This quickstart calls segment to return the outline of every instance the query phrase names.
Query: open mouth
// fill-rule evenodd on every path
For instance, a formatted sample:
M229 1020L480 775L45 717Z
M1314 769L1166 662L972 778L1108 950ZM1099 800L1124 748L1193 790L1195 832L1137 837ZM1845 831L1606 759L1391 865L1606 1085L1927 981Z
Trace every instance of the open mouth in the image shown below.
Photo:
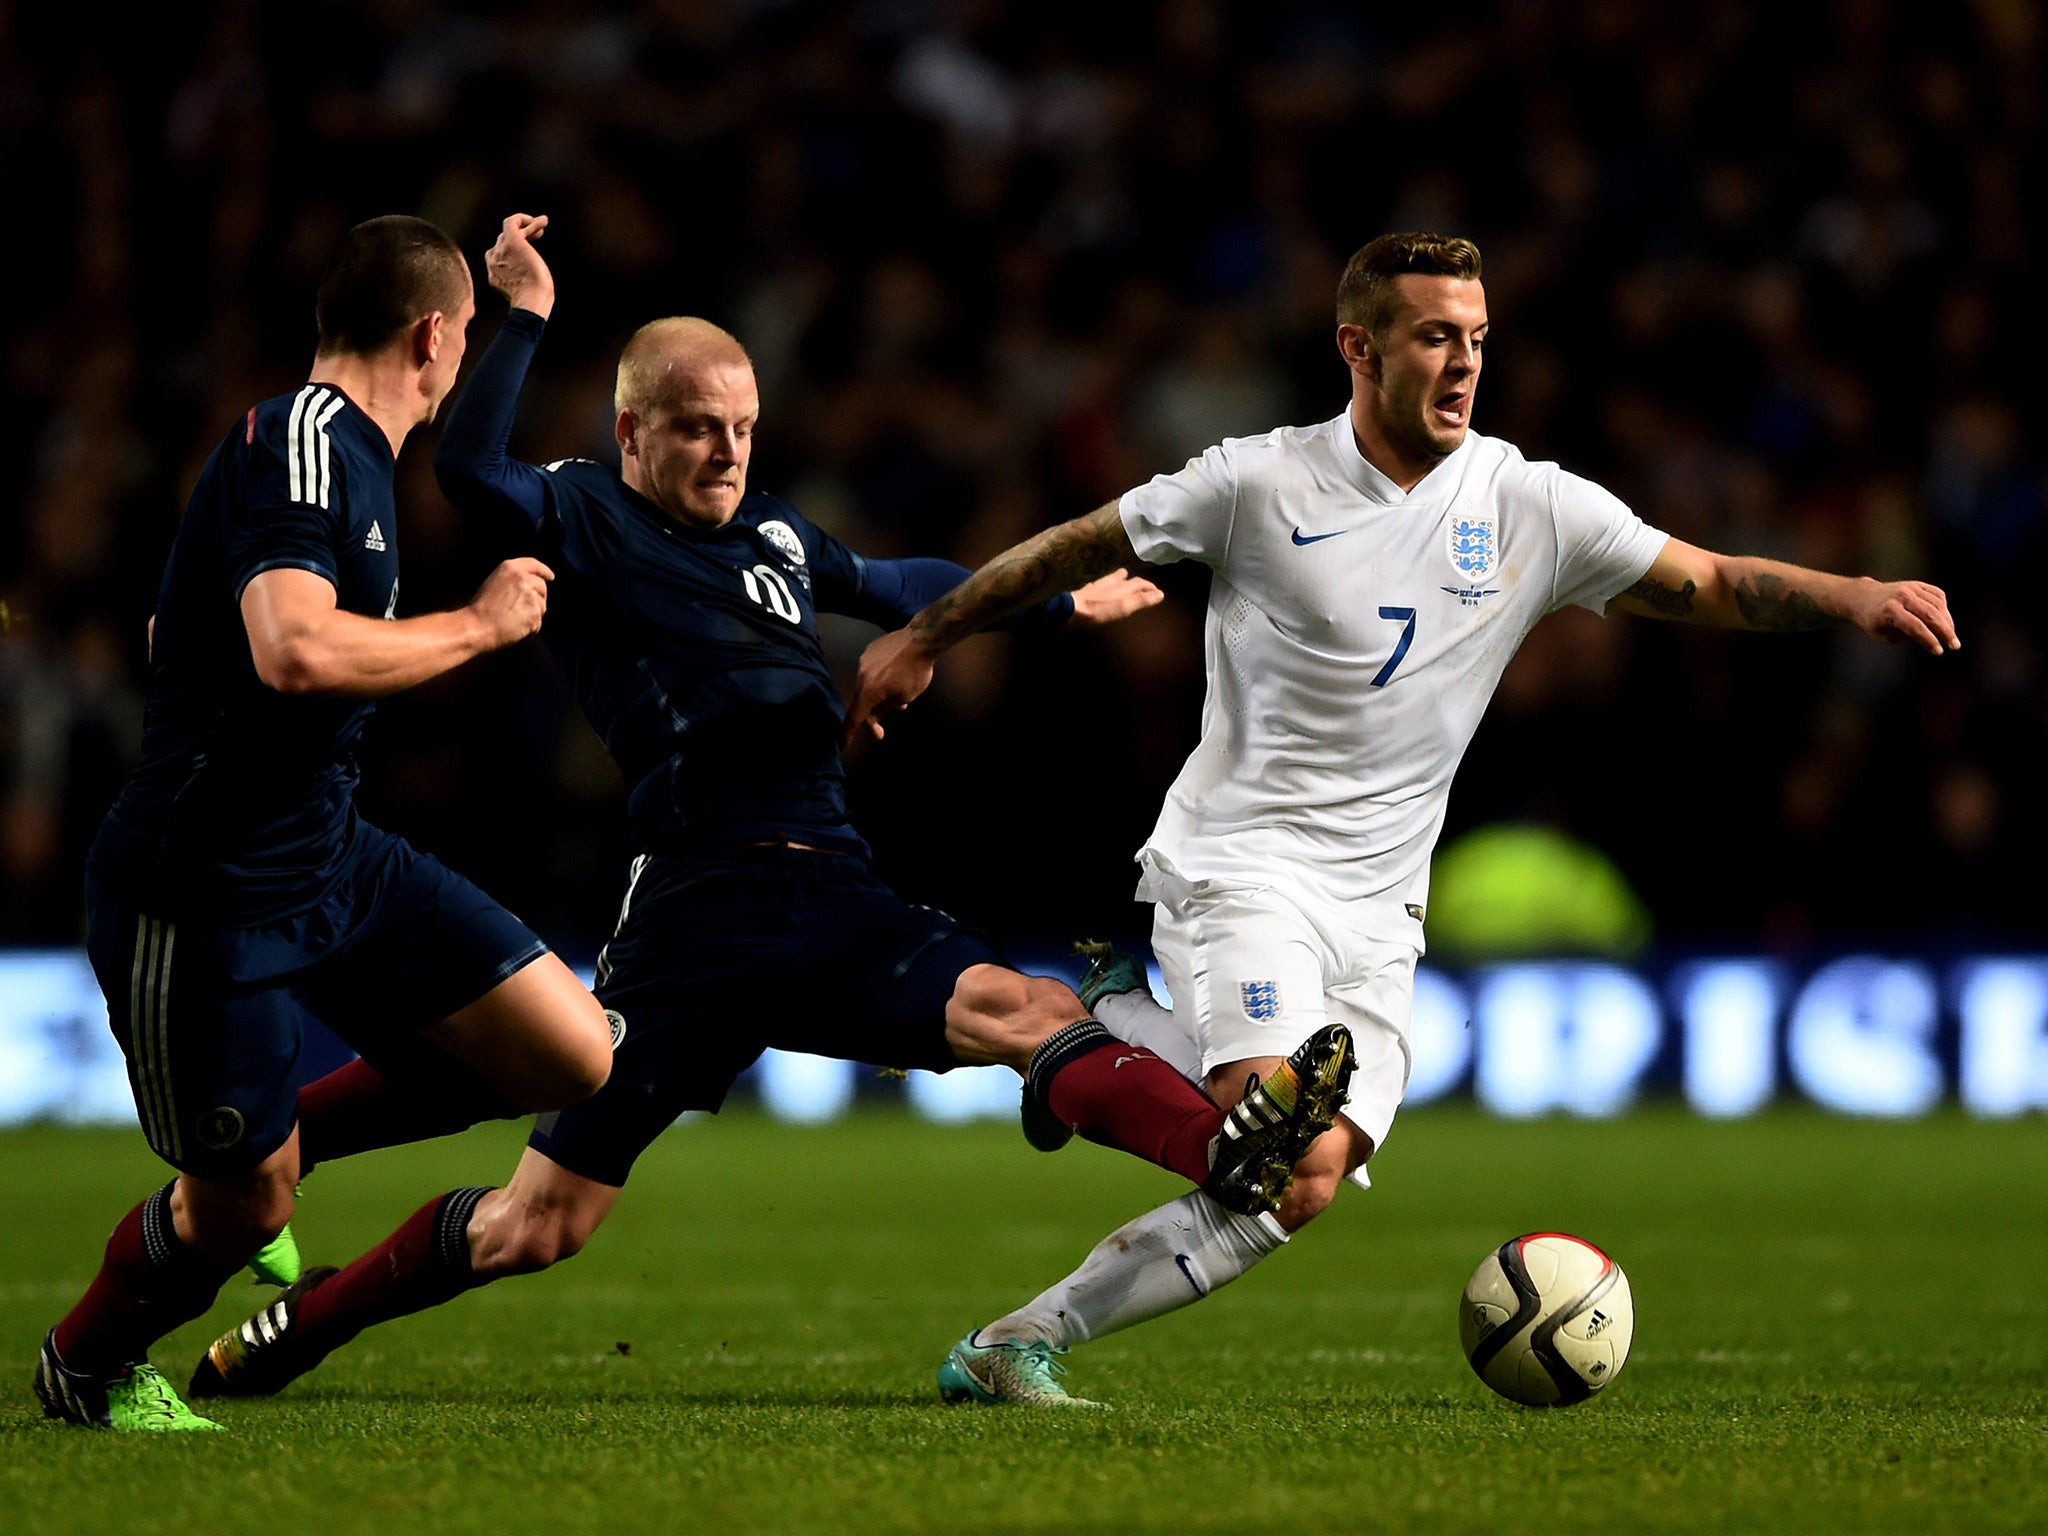
M1465 425L1469 411L1470 397L1469 392L1457 391L1438 398L1431 407L1431 413L1440 424L1457 427Z

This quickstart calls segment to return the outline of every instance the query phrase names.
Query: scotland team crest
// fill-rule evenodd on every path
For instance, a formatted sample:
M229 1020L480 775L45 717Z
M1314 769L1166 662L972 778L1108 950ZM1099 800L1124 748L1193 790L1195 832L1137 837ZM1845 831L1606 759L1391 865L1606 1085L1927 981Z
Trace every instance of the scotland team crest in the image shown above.
M778 519L764 522L759 525L759 533L794 565L800 567L806 564L806 553L801 540L794 530L785 522Z
M1465 582L1475 584L1482 582L1494 573L1498 566L1497 518L1490 516L1476 516L1453 514L1448 527L1448 551L1451 564Z

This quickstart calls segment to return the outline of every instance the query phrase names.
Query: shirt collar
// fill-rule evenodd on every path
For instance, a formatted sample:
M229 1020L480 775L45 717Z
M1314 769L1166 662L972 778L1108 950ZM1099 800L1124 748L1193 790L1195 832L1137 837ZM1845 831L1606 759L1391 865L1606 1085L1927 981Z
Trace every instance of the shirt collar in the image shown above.
M1458 467L1471 448L1475 434L1469 430L1458 448L1435 467L1410 491L1405 491L1364 457L1359 448L1348 406L1328 426L1336 440L1338 457L1352 483L1370 499L1381 505L1429 505L1440 499L1458 481L1460 474Z

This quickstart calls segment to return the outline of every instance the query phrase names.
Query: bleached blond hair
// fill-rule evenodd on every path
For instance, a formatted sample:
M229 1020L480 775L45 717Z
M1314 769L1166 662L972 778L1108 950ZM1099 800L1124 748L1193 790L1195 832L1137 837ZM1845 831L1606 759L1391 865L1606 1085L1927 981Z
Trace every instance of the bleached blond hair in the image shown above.
M681 316L656 319L639 328L624 347L617 368L614 395L614 413L631 409L639 413L673 395L680 380L705 368L738 365L751 368L751 359L737 339L715 323L696 317Z

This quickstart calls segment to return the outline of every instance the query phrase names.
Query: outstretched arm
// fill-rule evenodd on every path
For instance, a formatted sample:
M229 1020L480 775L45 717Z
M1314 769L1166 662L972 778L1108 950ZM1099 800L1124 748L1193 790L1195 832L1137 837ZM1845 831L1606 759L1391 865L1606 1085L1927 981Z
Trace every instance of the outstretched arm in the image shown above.
M1937 656L1960 646L1943 590L1922 581L1883 583L1867 577L1845 577L1765 559L1721 555L1671 538L1641 580L1608 603L1609 611L1755 631L1793 631L1852 625L1887 643L1906 639Z
M547 513L548 497L546 478L532 466L508 457L508 447L523 381L555 298L551 273L531 243L546 231L547 217L516 214L504 220L499 237L485 258L488 279L512 306L491 346L486 350L450 414L435 459L436 476L444 492L459 506L508 502L518 507L536 526Z
M844 611L886 627L906 625L923 608L943 598L972 574L966 568L947 559L913 558L889 560L869 559L861 562L862 590ZM1022 632L1098 627L1119 621L1163 601L1164 594L1153 582L1120 569L1072 591L1057 593L1042 603L1019 608L991 627Z
M846 729L848 740L864 731L878 738L884 733L879 716L905 708L928 687L938 654L1018 609L1140 564L1114 502L1086 515L1043 532L992 559L968 579L918 613L905 628L878 638L864 651Z

